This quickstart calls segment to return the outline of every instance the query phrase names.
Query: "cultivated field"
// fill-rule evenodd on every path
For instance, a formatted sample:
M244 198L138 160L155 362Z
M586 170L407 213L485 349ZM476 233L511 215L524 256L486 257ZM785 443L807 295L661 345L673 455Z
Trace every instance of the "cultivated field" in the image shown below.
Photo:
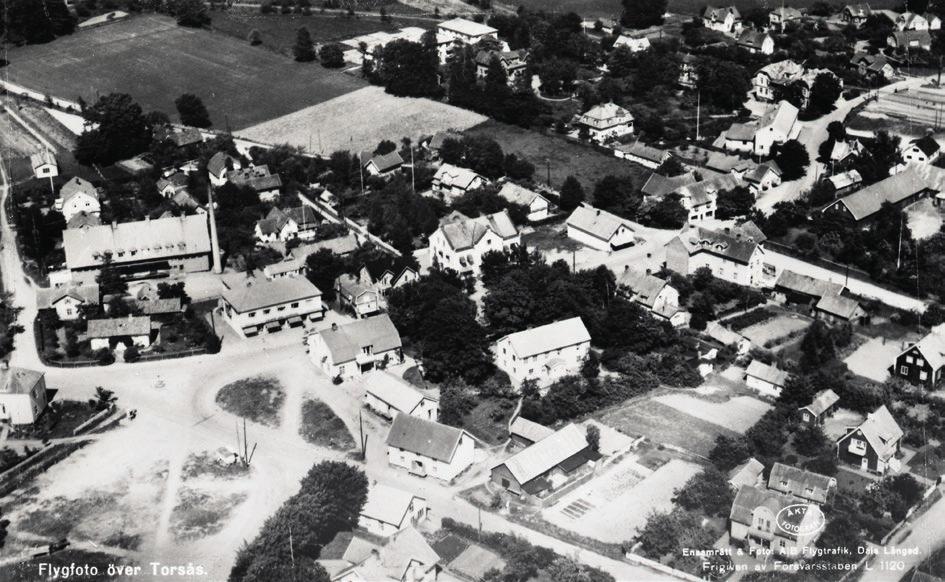
M775 342L790 335L790 334L804 330L811 323L807 319L791 315L783 315L758 324L753 325L743 329L740 333L747 338L754 344L758 346L764 346L770 342Z
M733 431L743 433L756 423L772 406L758 399L748 396L737 396L725 402L712 402L684 394L668 394L655 397L653 400L672 407L679 411L708 422L716 424Z
M628 435L643 435L653 442L673 445L704 456L711 451L718 436L737 437L738 433L719 425L682 412L670 406L651 399L637 402L607 413L602 420L606 424L618 429Z
M566 12L573 11L585 18L618 18L622 12L622 5L620 0L506 0L501 3L514 9L521 5L533 10L543 10L551 12ZM667 8L669 12L694 15L701 14L706 4L705 0L669 0ZM757 0L736 0L733 4L741 11L751 8L772 8L772 4ZM899 9L902 3L895 0L880 0L869 4L874 9ZM792 7L809 8L816 0L787 0L783 5Z
M698 465L677 459L672 460L653 472L637 464L633 457L629 457L566 496L554 506L543 513L546 520L585 536L612 543L620 543L631 539L645 523L650 513L670 510L675 489L679 488L691 477L701 470Z
M597 181L609 174L617 176L629 176L635 185L641 188L650 172L632 163L598 151L586 146L567 141L562 137L543 134L490 120L466 132L471 135L479 135L495 139L502 147L505 153L514 153L530 161L536 167L535 180L546 182L549 169L552 187L559 188L568 175L573 175L581 181L586 191L590 192Z
M285 143L303 147L308 151L327 155L338 150L357 151L374 148L384 138L398 143L404 136L416 140L421 136L449 129L463 130L483 122L486 118L476 113L438 102L425 99L395 97L384 92L384 88L370 86L246 129L237 132L240 137L267 143Z
M360 80L336 71L330 71L315 63L300 63L224 34L179 27L171 19L153 15L142 15L102 27L79 32L47 44L11 48L6 56L11 64L3 69L5 78L34 90L74 100L80 97L91 103L100 95L115 92L130 93L147 110L159 110L173 116L177 113L173 101L183 93L194 93L202 98L216 127L224 128L227 120L232 128L242 128L292 112L354 90L365 85Z

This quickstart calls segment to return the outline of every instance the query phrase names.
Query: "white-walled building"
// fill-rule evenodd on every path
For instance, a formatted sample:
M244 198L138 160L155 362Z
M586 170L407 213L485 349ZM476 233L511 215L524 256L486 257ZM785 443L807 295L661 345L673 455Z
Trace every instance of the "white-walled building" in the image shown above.
M450 201L463 195L470 191L480 188L488 184L488 179L469 169L443 163L438 169L432 180L432 192L446 201Z
M328 329L321 330L309 336L307 340L310 357L313 361L324 373L333 378L350 379L377 368L403 361L402 342L398 331L386 313L352 322L341 326L334 324Z
M98 305L100 300L99 287L97 283L84 284L86 285L71 284L63 286L37 289L37 308L42 309L54 309L61 321L73 321L80 318L80 306Z
M771 154L772 146L793 139L797 133L797 121L799 109L787 101L782 101L773 110L758 120L746 123L734 123L716 140L715 145L728 151L744 153L760 156L767 156Z
M242 169L242 164L238 159L224 152L220 151L214 154L209 160L207 165L208 177L211 184L218 187L224 185L228 180L227 176L230 171Z
M608 252L632 245L636 240L634 227L633 223L610 213L582 203L566 220L568 237L595 249Z
M513 223L507 211L504 211L471 219L456 210L441 220L439 228L429 237L429 252L433 263L443 268L450 268L462 275L478 276L481 266L482 256L489 251L503 251L521 243L520 231Z
M666 264L669 269L687 275L695 273L699 268L708 267L716 278L745 286L762 286L767 280L764 263L764 250L758 235L738 228L715 231L702 227L688 228L666 244Z
M30 158L31 167L35 178L48 178L55 177L59 175L57 160L54 154L48 150L42 150L42 151L31 155Z
M121 351L130 344L142 349L149 347L152 342L152 334L154 330L150 316L135 316L129 315L125 317L88 320L86 336L90 341L92 351L115 348Z
M765 31L751 30L744 30L739 34L736 45L752 54L772 55L775 50L775 45L773 37Z
M929 164L938 160L941 154L941 145L930 134L923 137L912 140L901 152L902 158L905 163Z
M753 360L746 369L745 381L747 386L757 391L759 394L773 398L779 397L788 377L788 373L774 366L766 364L759 360Z
M438 417L438 401L426 396L413 386L404 380L387 371L372 371L365 375L363 382L365 389L364 403L369 408L384 417L391 419L400 413L416 416L428 420L436 421Z
M256 335L265 331L270 333L282 330L283 326L294 327L302 326L306 320L319 320L325 315L321 299L322 292L305 277L281 277L273 279L257 278L244 272L222 279L223 289L220 300L220 307L224 317L231 327L244 337Z
M483 40L488 39L498 40L498 32L495 28L463 18L455 18L437 24L437 39L438 51L441 64L445 63L452 47L457 44L464 45L473 45Z
M501 338L496 342L495 351L496 365L508 374L513 385L518 387L526 380L536 380L539 386L545 386L565 376L578 373L587 358L590 348L591 337L580 316L510 334Z
M601 143L626 135L632 134L634 130L634 116L626 109L611 102L595 106L580 116L578 120L578 125L587 128L590 138L595 141Z
M614 43L613 48L615 50L621 47L626 47L633 53L645 51L651 47L650 39L644 36L637 38L621 34Z
M734 5L733 6L718 8L710 6L706 6L703 16L703 24L706 28L724 33L730 35L734 35L741 31L742 25L742 19L740 13Z
M410 473L421 476L430 476L443 481L451 481L465 470L473 463L475 446L473 437L463 430L405 414L398 414L393 422L386 441L388 460L390 465L407 469Z
M54 204L55 209L61 212L67 221L81 212L97 216L101 210L98 191L90 182L75 176L61 187L59 197Z
M653 315L666 320L675 327L680 327L688 321L687 313L679 307L679 292L666 281L648 273L628 269L617 281L619 291L628 298L649 310Z
M358 526L374 535L382 537L388 537L407 527L415 525L426 519L428 508L426 499L403 490L379 483L372 486L369 490L367 500L359 516Z
M4 361L0 366L0 421L7 421L14 425L32 424L39 416L48 404L45 379L44 373L26 368L11 367Z
M550 216L551 203L546 197L532 190L511 182L506 182L497 194L512 203L524 206L528 211L527 217L530 222L534 222L544 220Z

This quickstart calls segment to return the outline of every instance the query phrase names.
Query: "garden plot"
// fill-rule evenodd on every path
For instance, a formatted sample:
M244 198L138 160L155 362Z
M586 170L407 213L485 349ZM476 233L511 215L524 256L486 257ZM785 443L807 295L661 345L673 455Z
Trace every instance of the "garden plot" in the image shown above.
M845 435L847 427L855 427L860 425L866 419L863 414L839 407L832 415L825 419L823 429L825 434L829 440L834 441Z
M792 314L779 316L761 323L750 326L742 330L741 334L757 346L763 347L778 343L791 335L800 333L810 325L810 320Z
M871 339L860 346L844 360L851 372L877 382L885 382L889 376L888 367L904 349L904 342L897 340L887 340L881 337Z
M645 523L651 512L671 510L674 491L701 470L698 465L675 458L653 472L637 463L635 457L628 457L607 471L565 496L556 504L543 512L544 518L554 524L582 535L610 543L619 543L631 539Z
M689 414L654 399L648 399L631 403L608 413L601 419L604 423L615 428L628 435L642 435L655 444L667 444L687 450L706 457L712 449L718 436L737 437L739 433L717 424Z
M771 405L750 396L738 396L724 402L713 402L687 395L677 393L657 396L653 400L672 407L691 416L716 424L733 431L743 434L761 418L767 411L771 409Z

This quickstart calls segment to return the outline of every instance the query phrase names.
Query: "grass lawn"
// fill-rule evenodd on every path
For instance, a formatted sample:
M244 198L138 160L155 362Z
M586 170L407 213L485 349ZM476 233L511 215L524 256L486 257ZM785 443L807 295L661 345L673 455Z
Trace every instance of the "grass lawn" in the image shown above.
M758 346L768 347L793 334L797 335L807 328L812 323L810 319L794 315L782 315L745 328L740 333Z
M381 22L377 16L350 17L346 15L314 13L308 16L300 15L264 15L258 12L236 11L227 11L213 14L212 26L214 30L227 34L245 42L253 29L260 31L263 46L289 56L296 39L298 29L304 27L308 29L315 43L338 42L355 37L380 31L393 32L408 26L428 27L427 23L411 20L392 18L391 22Z
M84 401L64 400L62 401L53 401L38 422L32 425L15 428L13 432L14 438L60 438L73 436L73 430L99 412Z
M917 451L915 455L910 459L907 465L910 472L934 481L945 474L945 455L933 445L925 445Z
M279 426L279 414L285 398L284 390L278 380L272 377L258 377L245 379L226 385L217 393L216 402L225 410L237 416L246 418L255 422L271 426Z
M442 563L449 563L465 551L471 545L465 539L455 534L450 533L434 542L432 546L441 559Z
M514 402L496 399L482 399L475 408L463 417L463 427L476 437L491 445L498 444L506 441L508 437L508 426L509 418L514 408ZM506 403L512 406L502 406Z
M568 175L573 175L580 180L586 192L590 193L595 183L608 174L619 176L629 176L637 187L642 187L650 171L629 162L598 151L590 147L568 141L560 136L541 133L490 120L473 128L466 133L472 135L478 135L494 139L501 145L505 153L515 153L532 163L536 167L535 178L540 181L546 181L549 167L552 187L559 188Z
M222 33L179 27L172 19L155 15L139 15L107 26L81 31L47 44L10 47L5 57L11 62L4 70L4 78L38 91L74 100L80 97L91 103L100 95L116 92L130 93L146 111L157 109L175 117L174 100L183 93L194 93L203 100L216 127L242 128L298 110L364 86L363 81L336 71L330 71L315 63L300 63Z
M299 431L302 437L308 442L315 445L328 447L339 450L349 450L355 448L355 441L341 419L336 416L329 406L318 400L309 399L304 402L302 408L302 423Z
M51 568L67 568L72 564L83 567L86 565L97 568L99 574L93 578L77 576L75 580L93 580L97 581L114 580L121 578L121 574L107 574L109 565L132 564L125 558L100 552L93 552L82 550L72 550L68 549L48 556L40 556L23 562L0 566L0 580L7 582L33 582L46 579ZM39 570L40 564L46 564L48 568L45 574L41 576Z
M717 437L723 435L733 438L737 437L738 433L718 425L695 417L677 410L672 407L653 400L647 400L634 403L606 414L601 421L630 435L644 435L653 442L673 445L706 457L714 446Z

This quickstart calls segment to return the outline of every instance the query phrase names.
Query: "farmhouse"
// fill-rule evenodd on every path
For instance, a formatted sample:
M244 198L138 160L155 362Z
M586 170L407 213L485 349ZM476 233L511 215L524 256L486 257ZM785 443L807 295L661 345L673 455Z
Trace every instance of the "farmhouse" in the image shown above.
M838 486L835 478L776 462L771 469L768 480L768 489L787 494L806 502L821 504L828 502L831 492Z
M786 24L792 22L800 20L803 16L800 10L790 7L780 6L782 7L777 8L769 13L769 25L773 27L780 27L783 31Z
M543 220L550 216L551 203L548 199L537 192L519 185L512 182L506 182L497 194L511 203L523 206L528 210L527 219L531 222L535 222Z
M242 169L242 164L238 159L222 151L217 151L209 160L207 166L208 175L210 183L215 186L223 186L228 180L228 172Z
M632 37L624 34L620 34L612 46L614 50L618 49L622 47L626 47L633 53L645 51L651 47L651 44L648 37Z
M85 284L95 282L102 266L108 261L123 275L166 274L180 274L209 270L211 246L206 215L196 215L172 217L109 225L91 226L79 229L68 229L63 232L63 243L67 266L74 281Z
M220 300L220 307L224 317L233 329L244 337L254 336L264 331L271 333L279 331L285 326L299 327L304 325L305 320L317 321L325 315L321 299L322 292L305 277L282 277L269 280L264 278L259 279L246 273L239 273L222 280L223 289Z
M868 415L865 421L857 427L847 428L847 433L836 442L839 461L854 466L862 470L880 474L899 471L901 465L899 456L903 432L885 405Z
M153 328L150 316L134 316L130 315L126 317L103 319L93 319L88 321L86 337L90 340L90 346L93 351L121 346L118 350L123 350L126 346L133 345L139 348L148 348L152 342L152 332Z
M839 400L839 396L831 389L826 389L817 393L810 404L799 409L800 413L801 422L805 424L823 424L824 419L832 413L836 404Z
M444 268L450 268L465 276L477 276L481 267L482 257L486 252L507 250L521 243L520 232L511 219L507 211L503 211L471 219L456 210L442 219L439 227L429 238L429 251L434 263Z
M748 386L763 395L775 398L779 397L788 377L788 373L758 360L753 360L746 369L745 381Z
M522 497L529 495L542 498L552 491L559 488L573 478L576 472L583 467L596 456L589 447L585 434L578 425L570 424L522 450L492 467L490 480L512 494Z
M891 370L894 376L901 378L913 384L922 386L929 390L935 390L942 381L945 364L945 331L940 327L936 327L916 343L911 345L898 355Z
M745 29L739 34L736 45L752 54L757 54L770 55L774 53L775 46L773 37L766 32L750 29Z
M728 151L746 153L761 156L766 156L770 154L773 145L783 143L793 137L797 131L797 119L799 111L795 106L786 101L781 101L777 107L758 120L747 123L733 123L731 127L718 137L714 145Z
M759 461L753 457L731 470L727 475L729 484L736 493L743 485L756 486L762 484L762 474L764 470L764 465Z
M381 311L378 292L370 285L364 282L359 278L349 274L342 274L335 282L336 295L341 309L349 311L359 318L367 317Z
M518 415L509 427L510 439L513 443L519 446L526 447L536 443L541 440L555 433L553 429L547 427L519 416Z
M628 269L618 280L618 290L630 299L644 307L657 317L667 320L675 327L680 327L686 323L686 314L679 306L679 292L666 281L648 273Z
M239 169L235 169L227 172L227 181L236 185L250 188L258 195L260 200L264 202L270 202L278 198L282 185L282 181L279 174L271 174L267 165L260 165Z
M525 380L534 380L541 386L546 386L564 376L577 373L587 358L590 348L591 337L580 317L568 319L510 334L499 339L495 346L496 366L508 373L513 386L520 387Z
M432 182L432 192L448 202L468 192L485 186L488 182L484 177L469 169L443 163L434 175Z
M67 221L79 213L84 212L88 214L99 215L101 208L98 191L91 183L79 177L73 177L61 187L58 198L54 201L54 208L63 214Z
M931 163L937 160L941 153L941 146L930 134L923 137L912 140L903 150L901 153L903 160L907 163L917 163L926 164Z
M81 285L72 284L49 288L37 288L37 308L42 309L54 309L61 321L73 321L79 319L81 315L80 307L98 305L100 300L99 285L95 283Z
M509 86L513 86L526 75L526 56L527 54L525 50L506 51L490 50L479 50L476 55L476 74L478 79L484 79L488 72L489 67L493 60L497 59L506 74Z
M731 6L722 8L717 8L710 6L706 6L703 16L703 24L706 28L731 35L738 33L741 29L742 25L741 15L735 6Z
M606 142L624 135L632 134L634 130L634 117L628 110L610 102L595 106L580 116L577 123L580 128L585 128L591 140L601 143Z
M857 222L869 219L879 211L885 203L904 207L922 198L942 191L945 184L945 171L930 165L921 165L909 164L903 171L841 198L825 206L822 211L842 213Z
M615 147L614 152L617 157L621 157L637 164L654 170L670 158L671 154L667 151L648 146L638 141L631 144L622 144Z
M386 367L387 363L403 362L401 337L387 314L383 314L342 325L332 324L331 328L322 330L309 336L308 341L310 357L329 377L345 379L356 377L377 367Z
M761 245L762 239L742 228L726 229L719 231L701 227L692 227L673 238L666 246L666 267L681 274L692 274L702 267L708 267L715 277L744 286L761 286L765 278L764 251Z
M55 177L59 175L57 160L54 154L50 151L45 149L40 152L30 155L30 162L34 177L38 179Z
M743 485L737 492L730 514L730 539L744 544L746 548L752 551L759 549L770 550L780 555L798 555L812 547L823 528L817 526L824 516L816 506L799 504L791 496L750 485ZM782 512L791 505L799 505L795 511Z
M872 10L868 4L858 4L854 5L846 5L842 11L840 17L843 22L851 24L858 28L864 25L869 16L872 14Z
M608 212L600 210L586 204L582 204L571 213L566 222L568 237L592 248L603 251L611 251L630 246L636 243L635 231L633 223Z
M399 489L378 483L371 487L366 501L359 516L358 526L377 536L388 537L407 527L415 525L426 518L428 509L426 499Z
M407 469L412 475L429 476L445 481L451 481L471 465L474 459L474 440L466 431L406 414L397 414L394 419L386 441L388 460L390 465Z
M407 382L389 372L375 370L364 376L365 393L364 402L366 406L383 417L391 419L400 413L415 416L436 422L438 414L438 402L434 399L426 396Z
M15 425L21 425L32 424L45 409L48 403L45 376L43 372L17 367L11 367L4 361L0 366L0 421L5 421Z

